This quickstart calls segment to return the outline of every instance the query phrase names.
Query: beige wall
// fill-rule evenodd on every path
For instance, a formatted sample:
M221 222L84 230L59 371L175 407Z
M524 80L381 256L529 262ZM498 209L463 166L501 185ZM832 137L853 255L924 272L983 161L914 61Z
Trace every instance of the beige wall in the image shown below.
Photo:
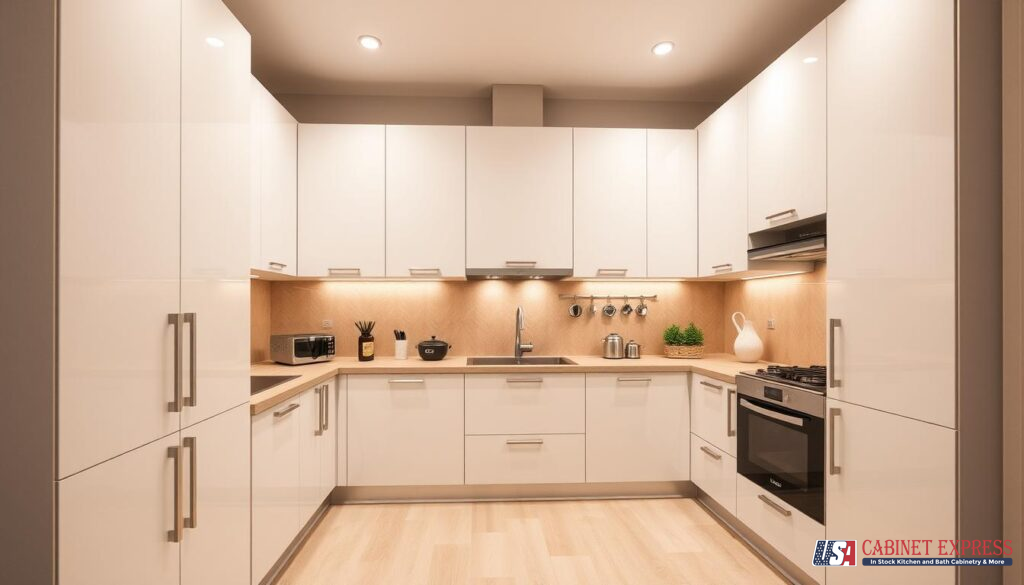
M492 124L492 105L490 97L474 98L276 94L277 98L299 122L314 123L426 124L488 126ZM610 100L544 99L544 126L575 127L670 128L693 129L718 107L718 103Z
M269 338L271 334L271 317L272 313L271 296L271 285L270 281L253 280L251 284L250 305L251 340L251 363L257 363L269 360Z
M765 360L802 365L824 365L826 357L826 265L822 262L813 273L725 283L723 309L723 325L726 351L731 353L737 333L731 319L734 312L739 311L754 322L756 331L765 344ZM776 328L772 330L767 329L768 319L774 319Z

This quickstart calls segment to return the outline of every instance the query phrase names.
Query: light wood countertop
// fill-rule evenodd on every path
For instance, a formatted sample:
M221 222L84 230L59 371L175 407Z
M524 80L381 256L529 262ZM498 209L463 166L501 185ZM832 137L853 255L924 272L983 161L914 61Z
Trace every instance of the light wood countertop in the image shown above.
M663 356L646 355L638 359L607 360L597 356L567 356L576 365L533 365L511 366L504 365L468 366L466 356L454 356L438 361L424 361L415 356L405 360L397 360L392 357L379 357L369 362L359 362L355 357L340 357L328 362L291 366L267 362L252 364L251 375L298 375L296 379L280 384L251 397L250 402L251 414L258 414L294 397L313 386L337 375L406 374L473 374L496 373L567 373L694 372L729 383L734 383L736 374L761 368L765 363L746 363L737 361L732 354L709 354L701 359L670 359Z

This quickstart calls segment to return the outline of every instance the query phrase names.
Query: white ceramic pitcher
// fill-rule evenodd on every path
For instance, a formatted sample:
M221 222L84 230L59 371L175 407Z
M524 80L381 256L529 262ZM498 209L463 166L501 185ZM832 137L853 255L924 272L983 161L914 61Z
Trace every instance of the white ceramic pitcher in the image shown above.
M732 320L737 331L737 335L734 345L734 353L738 360L742 362L757 362L763 354L764 346L762 341L756 332L753 322L747 319L743 313L739 312L735 312L732 316ZM737 319L738 316L742 320L742 324Z

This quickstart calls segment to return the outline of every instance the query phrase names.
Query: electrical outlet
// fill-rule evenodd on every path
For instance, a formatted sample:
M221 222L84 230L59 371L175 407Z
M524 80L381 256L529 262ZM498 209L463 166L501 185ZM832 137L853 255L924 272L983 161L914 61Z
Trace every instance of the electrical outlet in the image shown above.
M333 328L333 321L328 319L326 319L322 321L321 325L322 329L329 329Z
M773 330L776 328L776 324L774 319L768 319L767 322L767 329L769 330Z

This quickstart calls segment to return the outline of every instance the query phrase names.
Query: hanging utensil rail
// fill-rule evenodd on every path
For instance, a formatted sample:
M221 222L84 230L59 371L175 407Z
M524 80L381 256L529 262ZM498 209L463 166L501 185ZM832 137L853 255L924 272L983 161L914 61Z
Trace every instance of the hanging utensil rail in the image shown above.
M559 299L578 299L583 300L587 299L591 300L600 299L620 299L627 301L630 299L635 299L647 301L657 301L659 295L624 295L584 294L559 294Z

